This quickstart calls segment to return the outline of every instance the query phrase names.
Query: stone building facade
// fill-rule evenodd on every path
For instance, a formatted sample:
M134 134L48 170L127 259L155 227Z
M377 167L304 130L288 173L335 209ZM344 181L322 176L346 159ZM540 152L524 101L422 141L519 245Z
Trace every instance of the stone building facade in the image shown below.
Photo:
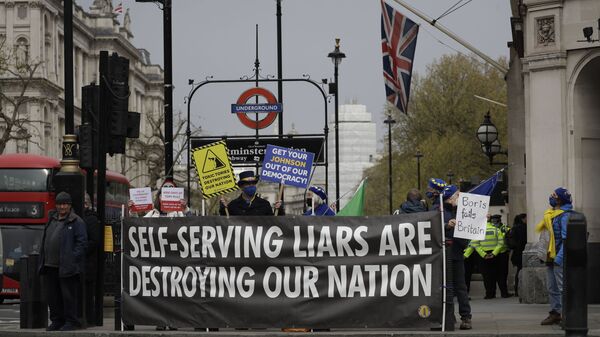
M4 42L5 51L13 52L14 57L32 64L40 64L34 75L34 80L24 96L35 98L20 109L19 114L30 120L25 128L31 137L27 141L10 141L7 146L4 153L27 152L60 158L62 137L64 133L64 60L63 5L60 0L5 0L0 3L0 37ZM163 112L163 71L161 67L151 63L149 52L133 45L133 36L131 32L131 22L128 12L123 18L123 25L118 21L110 0L96 0L87 12L75 3L73 9L74 83L75 125L79 125L81 121L82 86L98 81L99 51L116 52L130 60L130 86L129 110L142 113L140 133L144 135L150 134L149 126L144 116L148 114L158 114ZM148 184L145 172L147 163L139 160L135 162L120 155L108 159L109 169L126 174L134 186L143 186ZM4 84L3 88L8 94L16 95L17 86ZM0 76L0 81L11 81L5 73Z
M512 27L513 34L511 68L507 77L509 94L509 162L516 164L511 168L510 187L510 205L512 214L524 212L528 213L528 241L533 243L539 239L534 227L542 218L544 210L548 208L548 197L557 186L564 186L572 192L575 210L585 214L589 233L588 256L588 271L600 270L600 197L597 192L600 188L600 117L598 110L600 104L600 41L599 21L600 17L600 2L593 0L510 0L513 12ZM525 302L543 302L545 295L545 278L544 269L532 253L524 254L524 274L520 293ZM588 295L590 302L600 303L600 292L591 278L596 275L589 275ZM590 27L592 34L589 40L583 34L583 27Z

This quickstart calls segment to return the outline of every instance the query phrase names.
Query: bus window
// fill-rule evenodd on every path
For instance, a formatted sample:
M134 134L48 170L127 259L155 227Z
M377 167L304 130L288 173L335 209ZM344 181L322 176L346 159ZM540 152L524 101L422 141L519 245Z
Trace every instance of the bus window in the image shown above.
M0 169L0 192L12 192L16 191L23 192L43 192L48 191L49 185L49 181L51 170L47 169Z

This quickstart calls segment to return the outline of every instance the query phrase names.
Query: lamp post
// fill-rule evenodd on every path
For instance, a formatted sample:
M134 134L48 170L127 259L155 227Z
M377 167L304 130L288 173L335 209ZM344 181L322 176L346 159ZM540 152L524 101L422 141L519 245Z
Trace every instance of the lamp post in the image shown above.
M393 119L392 120L391 114L388 114L388 118L383 122L388 125L388 163L389 175L388 179L389 187L388 185L389 193L389 211L391 215L393 211L392 193L393 189L392 188L392 149L391 145L392 145L391 137L392 125L397 122Z
M415 155L414 156L417 160L417 189L420 190L421 190L421 184L420 165L420 160L423 156L423 154L417 148L417 151Z
M336 189L336 211L340 210L340 204L339 197L340 199L339 172L339 96L338 73L338 66L346 56L343 52L340 51L340 39L336 37L335 42L335 47L333 51L328 54L328 56L332 61L334 65L334 89L335 101L334 99L335 107L334 113L335 133L335 163L336 169L335 173Z
M448 184L452 184L452 178L453 178L455 174L450 170L449 170L447 174L448 182Z
M165 179L173 179L173 103L172 66L172 30L171 15L172 5L171 0L136 0L136 2L145 3L154 2L162 4L163 16L163 38L164 60L164 105L165 127L164 133L165 153Z
M490 165L507 165L507 162L494 162L494 156L501 154L507 155L507 151L503 151L500 143L498 139L498 132L496 127L491 120L490 112L488 111L478 129L476 135L481 144L482 151L489 159Z

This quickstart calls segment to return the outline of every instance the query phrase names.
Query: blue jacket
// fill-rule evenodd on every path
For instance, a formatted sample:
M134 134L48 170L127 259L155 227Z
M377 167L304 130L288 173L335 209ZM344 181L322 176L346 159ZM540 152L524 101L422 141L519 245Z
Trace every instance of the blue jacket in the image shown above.
M84 269L87 241L87 230L86 225L82 219L72 211L68 214L64 224L61 229L60 236L59 271L59 277L68 277L80 274ZM40 265L39 270L40 274L44 274L46 270L45 265L45 255L44 257L46 232L48 227L51 222L58 221L58 213L52 210L49 214L49 220L44 229L40 252Z
M315 216L334 216L335 212L326 204L320 204L322 205L317 206L314 213ZM302 215L309 216L313 215L311 209L309 209Z
M557 254L554 260L554 263L562 267L564 257L563 242L567 236L567 226L572 208L572 204L561 205L560 209L565 212L553 218L552 223L555 241L555 245Z

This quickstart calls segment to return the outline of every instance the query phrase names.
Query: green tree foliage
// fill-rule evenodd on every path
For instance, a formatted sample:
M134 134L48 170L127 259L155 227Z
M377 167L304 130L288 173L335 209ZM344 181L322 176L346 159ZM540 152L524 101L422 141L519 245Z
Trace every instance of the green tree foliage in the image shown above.
M474 95L485 97L502 103L506 102L506 84L502 73L491 67L483 64L471 57L457 54L443 56L428 67L424 77L414 74L408 114L403 114L393 107L386 106L382 119L390 113L397 122L392 128L393 196L393 204L396 209L405 200L408 189L417 187L417 165L415 155L418 149L424 155L421 159L421 191L425 192L428 177L437 177L446 180L448 171L454 172L453 183L478 177L483 179L491 175L499 167L491 167L489 160L483 153L476 132L486 112L490 111L493 122L499 130L499 140L503 146L507 147L506 126L506 108L477 99ZM365 173L369 178L366 194L366 214L388 214L388 161L387 138L385 138L385 151L377 164ZM505 156L497 156L496 160L504 160ZM507 64L502 58L500 62Z

